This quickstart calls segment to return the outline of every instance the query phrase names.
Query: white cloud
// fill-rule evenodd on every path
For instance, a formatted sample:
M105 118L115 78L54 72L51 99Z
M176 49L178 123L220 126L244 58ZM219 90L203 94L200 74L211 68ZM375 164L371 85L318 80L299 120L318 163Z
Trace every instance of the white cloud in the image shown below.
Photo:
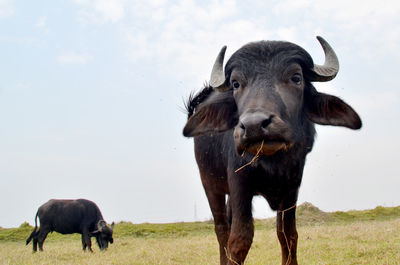
M183 78L194 80L196 76L209 76L203 71L209 71L215 56L222 45L228 44L227 56L242 45L248 42L262 39L280 39L292 41L299 44L311 52L316 62L323 62L323 53L313 36L320 35L325 36L335 44L338 49L344 49L351 53L355 53L372 62L381 57L390 54L394 56L400 56L400 27L396 27L397 15L400 11L400 4L392 0L383 2L365 1L350 2L342 0L333 2L327 1L302 0L298 1L275 1L271 3L269 8L255 16L247 15L240 2L233 0L214 1L192 1L178 1L171 4L164 1L143 2L127 5L128 15L121 27L127 46L129 56L135 61L141 58L156 59L159 66L168 65L166 71L179 72Z
M332 18L339 21L347 22L353 25L363 25L368 24L378 19L387 19L391 17L396 16L400 7L400 3L395 0L378 1L374 0L356 0L352 1L342 0L330 1L304 0L292 1L290 0L278 1L273 7L274 12L277 14L289 14L293 15L300 14L306 10L308 10L307 16L311 18L323 17L328 20Z
M373 62L378 57L387 54L391 54L400 57L400 51L399 47L400 39L400 31L398 14L400 13L400 2L395 0L378 1L374 0L357 0L353 1L343 0L332 1L302 0L297 1L285 0L276 3L273 9L274 14L288 19L291 21L298 21L297 27L299 28L312 30L318 28L320 33L330 35L342 40L344 46L358 46L357 53Z
M14 15L15 11L14 7L13 0L0 0L0 19L2 18L6 18L11 16Z
M44 29L46 27L46 23L47 17L43 16L41 18L40 16L38 20L35 24L35 27Z
M127 43L128 54L133 61L144 58L157 60L159 66L165 67L162 72L179 73L180 78L202 83L210 70L213 62L219 50L224 44L228 45L228 54L231 53L249 40L264 39L268 36L267 30L261 25L250 19L234 19L239 11L236 1L225 0L204 2L188 1L180 1L174 4L166 4L160 1L155 9L152 4L136 4L131 6L132 21L126 21L122 28L123 36ZM148 30L147 26L152 24L152 28ZM154 14L163 14L158 17Z
M315 35L321 35L331 42L341 58L342 54L351 54L373 63L381 57L400 57L400 27L397 27L397 15L400 11L400 4L393 0L380 2L372 1L325 1L307 0L291 1L287 0L268 3L262 0L251 4L260 11L249 14L247 9L253 9L248 4L233 0L210 0L206 1L180 0L172 2L164 0L140 1L132 2L121 0L111 2L103 0L74 0L81 7L79 16L87 22L100 23L113 23L120 32L121 40L125 44L124 51L133 62L152 61L158 71L171 75L179 75L180 80L189 81L195 84L203 83L208 76L215 57L222 45L228 45L226 58L241 46L250 41L265 39L277 39L288 40L299 44L308 50L316 63L323 64L323 53L319 44L314 38Z
M59 62L61 64L74 64L83 65L89 63L93 58L94 57L90 55L85 53L79 54L75 52L64 52L57 56L57 62Z
M97 24L101 24L107 22L117 22L121 20L124 16L124 0L74 0L82 8L78 14L80 22L84 24L90 23Z

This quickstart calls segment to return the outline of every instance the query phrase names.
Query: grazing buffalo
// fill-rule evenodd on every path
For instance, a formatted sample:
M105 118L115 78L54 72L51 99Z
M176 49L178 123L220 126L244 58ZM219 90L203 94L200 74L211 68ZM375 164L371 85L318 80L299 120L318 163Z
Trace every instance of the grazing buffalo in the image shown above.
M341 126L356 129L361 128L362 124L358 114L347 104L338 97L318 92L311 82L325 82L333 79L339 71L339 64L335 53L329 44L321 37L317 37L325 53L325 65L316 65L309 54L302 48L292 43L279 41L264 41L249 43L234 53L228 61L224 70L223 63L226 47L223 47L214 64L209 84L196 95L191 96L186 104L188 119L183 131L185 137L194 137L195 155L204 188L213 215L219 246L221 264L242 264L251 246L254 232L252 213L252 197L260 194L267 200L271 208L277 212L277 235L281 246L282 256L282 264L297 264L296 252L298 235L296 229L295 218L296 204L306 156L312 150L315 134L315 124Z
M113 231L114 223L112 223L110 228L105 221L97 205L93 202L85 199L69 200L60 200L52 199L39 207L35 219L35 227L33 231L26 241L27 245L33 238L33 251L37 252L37 244L39 244L39 250L43 252L43 244L48 233L55 231L63 234L82 233L82 240L83 250L85 251L87 246L92 253L91 242L91 237L95 236L100 249L100 250L104 250L108 248L108 243L113 243ZM37 216L40 220L40 227L37 231Z

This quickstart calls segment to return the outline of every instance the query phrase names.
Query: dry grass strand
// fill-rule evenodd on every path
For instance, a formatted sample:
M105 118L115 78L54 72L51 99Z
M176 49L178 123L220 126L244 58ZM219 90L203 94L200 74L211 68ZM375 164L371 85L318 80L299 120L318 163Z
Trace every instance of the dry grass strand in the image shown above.
M285 212L290 210L296 207L296 204L284 210L280 211L277 212L282 214L281 220L282 220L282 232L285 238L285 240L288 250L288 258L285 265L290 264L291 260L291 247L292 245L291 241L290 244L285 232L284 218Z
M250 165L256 161L259 157L264 145L264 140L263 140L258 150L257 151L256 155L252 158L252 160L247 163L239 168L235 170L235 174L236 173L240 171L246 167ZM243 151L242 158L244 154L244 153Z
M224 247L226 256L231 263L238 265L241 265L239 263L232 259L231 255L229 254L227 249L228 248Z

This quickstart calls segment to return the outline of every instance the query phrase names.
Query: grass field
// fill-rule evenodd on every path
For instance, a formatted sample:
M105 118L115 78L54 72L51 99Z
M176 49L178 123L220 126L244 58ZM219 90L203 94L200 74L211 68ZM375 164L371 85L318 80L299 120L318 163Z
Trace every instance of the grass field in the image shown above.
M162 224L134 224L122 222L115 226L114 235L114 242L107 251L100 252L96 245L93 253L81 251L80 235L60 235L56 233L49 234L44 246L44 252L32 254L32 245L25 246L25 240L33 229L26 223L17 228L0 229L0 264L152 264L218 264L219 258L217 241L213 231L213 224L209 222ZM300 264L400 264L400 206L387 208L379 207L372 210L326 213L309 204L298 206L298 231L299 235L298 254L298 260ZM280 264L280 249L275 230L275 223L273 219L255 221L256 232L252 247L246 260L246 264Z

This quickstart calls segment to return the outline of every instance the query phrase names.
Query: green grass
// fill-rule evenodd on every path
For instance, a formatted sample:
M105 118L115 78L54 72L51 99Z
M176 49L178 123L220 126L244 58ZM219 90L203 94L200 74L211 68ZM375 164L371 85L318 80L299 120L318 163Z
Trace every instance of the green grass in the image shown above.
M189 236L207 233L213 231L214 227L213 222L183 222L179 223L157 224L146 223L142 224L133 224L129 222L119 222L115 227L115 233L122 237L142 237L147 238L172 237L176 237Z
M115 241L106 252L100 252L96 245L93 253L81 252L81 244L80 235L61 235L57 233L49 234L44 246L45 252L32 254L32 245L25 246L25 241L33 229L29 224L25 223L18 228L0 228L0 264L178 264L218 264L218 246L212 222L175 223L167 224L133 224L129 222L121 222L115 225L114 236ZM325 213L310 204L304 204L298 207L297 214L299 239L298 248L298 256L299 264L400 264L400 207L378 207L371 210ZM252 247L246 260L246 264L280 264L280 249L275 230L275 218L255 221L255 235Z

